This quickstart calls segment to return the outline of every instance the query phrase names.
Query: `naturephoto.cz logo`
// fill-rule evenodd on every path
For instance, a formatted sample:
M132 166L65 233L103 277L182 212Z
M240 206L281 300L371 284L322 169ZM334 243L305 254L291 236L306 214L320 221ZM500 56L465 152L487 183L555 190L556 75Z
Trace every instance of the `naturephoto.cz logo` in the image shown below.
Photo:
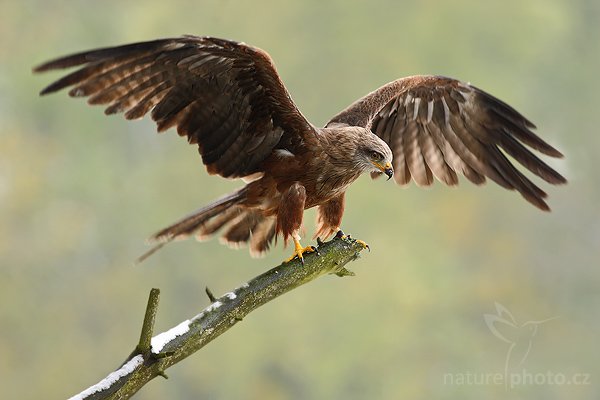
M517 386L530 385L587 385L591 383L589 373L577 373L569 374L553 371L540 371L532 372L523 367L525 361L529 356L534 345L535 338L540 329L545 329L549 322L559 317L555 316L539 320L531 320L520 323L506 307L496 301L495 306L496 314L484 314L483 318L488 328L493 335L505 344L506 352L502 372L483 372L467 371L455 373L445 373L443 377L443 385L504 385L508 390Z

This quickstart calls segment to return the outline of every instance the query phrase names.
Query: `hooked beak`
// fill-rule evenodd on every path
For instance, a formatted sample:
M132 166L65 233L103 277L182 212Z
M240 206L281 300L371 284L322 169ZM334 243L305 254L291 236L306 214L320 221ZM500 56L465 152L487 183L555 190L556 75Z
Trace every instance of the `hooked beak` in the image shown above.
M386 162L382 169L383 173L387 175L388 177L388 182L394 175L394 168L392 168L392 164Z
M378 169L386 175L388 176L388 179L387 180L391 179L393 177L394 171L391 164L389 162L384 165L376 164L375 164Z
M385 166L384 172L388 177L387 181L388 180L392 178L394 173L393 169L389 163Z

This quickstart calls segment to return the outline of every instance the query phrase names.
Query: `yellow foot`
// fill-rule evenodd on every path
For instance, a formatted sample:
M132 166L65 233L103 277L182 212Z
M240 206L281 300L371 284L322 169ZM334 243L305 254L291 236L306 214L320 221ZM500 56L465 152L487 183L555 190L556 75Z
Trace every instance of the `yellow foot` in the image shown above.
M357 243L359 243L364 249L368 249L370 253L370 246L365 242L359 239L354 239L349 235L344 234L344 232L340 230L339 230L336 235L336 238L344 239L348 239L353 240Z
M292 261L296 256L304 265L304 260L303 255L304 253L317 252L318 255L318 253L317 249L313 246L302 247L302 246L298 240L294 239L295 249L293 255L284 262L288 262Z
M370 253L370 248L368 244L365 242L361 240L357 239L355 241L361 245L362 245L364 249L368 249Z

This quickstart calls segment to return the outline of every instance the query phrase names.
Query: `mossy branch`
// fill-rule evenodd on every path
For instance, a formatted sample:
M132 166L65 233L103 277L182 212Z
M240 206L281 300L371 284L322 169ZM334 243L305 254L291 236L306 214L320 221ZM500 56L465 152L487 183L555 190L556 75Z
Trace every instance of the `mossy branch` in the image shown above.
M158 376L166 377L165 370L197 351L242 320L247 314L277 297L289 291L326 274L335 274L339 276L354 275L343 266L355 259L364 248L363 244L353 239L337 237L326 243L319 243L318 255L314 253L306 255L304 266L296 259L288 263L284 263L254 278L241 286L219 298L215 298L207 288L211 304L199 314L171 329L153 337L154 322L158 307L159 289L152 289L148 303L139 342L134 350L120 368L108 375L105 379L83 391L70 399L98 400L103 399L128 399L149 381Z

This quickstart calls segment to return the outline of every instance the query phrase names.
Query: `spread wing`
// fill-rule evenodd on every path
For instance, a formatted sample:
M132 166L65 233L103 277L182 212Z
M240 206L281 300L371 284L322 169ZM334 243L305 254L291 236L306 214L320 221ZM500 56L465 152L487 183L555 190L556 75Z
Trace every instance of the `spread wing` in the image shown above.
M395 181L401 185L408 184L412 178L420 187L433 184L433 176L448 185L457 185L459 173L477 185L484 183L487 177L506 189L516 190L527 200L540 209L550 210L544 199L547 195L508 160L507 154L534 174L552 184L566 184L566 179L537 157L528 147L552 157L562 157L561 153L532 132L534 125L513 108L489 94L471 85L449 78L434 76L413 76L391 82L360 99L333 118L327 125L341 124L366 127L389 144L394 156Z
M42 90L42 95L72 86L69 95L75 97L89 97L88 103L106 105L105 114L124 113L127 119L139 119L149 112L161 132L175 125L180 136L186 136L190 144L196 144L209 173L231 178L242 177L261 172L261 162L277 148L293 149L301 144L304 136L317 134L316 130L299 112L280 79L268 54L261 50L241 43L206 37L185 36L178 38L157 40L88 51L56 59L34 68L36 72L80 66L81 68L65 76Z

